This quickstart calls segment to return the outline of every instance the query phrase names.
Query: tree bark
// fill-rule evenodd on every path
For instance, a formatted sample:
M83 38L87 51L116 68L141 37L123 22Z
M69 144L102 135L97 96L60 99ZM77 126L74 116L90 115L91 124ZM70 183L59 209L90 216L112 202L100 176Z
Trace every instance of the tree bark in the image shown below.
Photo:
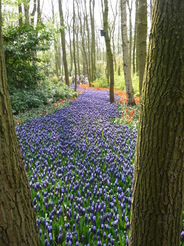
M20 27L23 23L23 18L22 7L22 3L19 2L18 5L19 19L19 25Z
M138 52L139 76L139 91L140 95L141 95L143 79L145 67L146 59L146 49L147 31L147 0L139 0L138 11L138 17L137 36L138 48Z
M5 246L24 245L26 246L39 245L38 233L36 223L36 217L34 212L29 183L25 169L15 130L8 88L8 84L6 72L3 48L2 33L1 24L0 27L0 245ZM1 22L1 10L0 12L0 24ZM1 9L1 0L0 2L0 11Z
M127 0L128 7L129 13L129 58L130 68L131 70L132 58L132 7L133 1L131 0L129 3L129 0Z
M32 9L31 18L31 25L34 26L34 21L35 23L34 19L35 20L36 6L36 0L34 0L33 11Z
M134 93L131 76L131 72L129 59L128 48L127 29L127 24L126 5L126 0L122 0L120 1L121 13L121 25L122 41L122 45L123 61L123 65L125 81L126 91L127 101L127 105L135 105L134 94Z
M24 8L25 18L25 23L28 24L29 24L29 6L30 0L26 0L24 4Z
M91 30L91 79L92 81L96 79L96 59L95 42L95 32L94 15L95 1L93 0L91 1L89 1L90 16Z
M73 0L73 55L74 65L75 79L75 91L77 91L77 70L76 57L75 42L75 3L74 1L76 0Z
M180 235L182 227L182 214L184 202L184 181L183 177L184 169L184 89L184 27L184 1L178 0L173 1L167 0L162 0L158 1L154 1L149 47L144 79L140 112L140 118L134 168L133 190L131 212L130 241L130 246L180 246Z
M61 40L62 46L63 58L63 62L65 74L65 79L66 85L70 86L69 85L69 81L68 68L66 56L65 38L65 34L63 26L64 24L63 12L62 7L62 0L58 0L59 6L60 22L61 28L62 26L61 31Z
M113 56L111 48L109 33L108 28L108 0L104 0L104 7L103 18L105 34L106 51L107 57L107 69L109 70L110 82L110 102L113 103L114 101L114 69L113 60Z

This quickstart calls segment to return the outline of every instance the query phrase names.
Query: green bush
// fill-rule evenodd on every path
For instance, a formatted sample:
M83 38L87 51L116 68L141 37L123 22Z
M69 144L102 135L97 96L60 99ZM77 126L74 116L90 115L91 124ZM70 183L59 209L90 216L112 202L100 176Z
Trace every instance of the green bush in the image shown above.
M47 80L43 85L43 83L38 87L34 89L30 89L24 90L20 89L18 90L14 88L10 90L11 98L11 102L13 113L13 114L17 114L26 110L39 107L42 105L44 105L58 101L62 99L69 98L73 98L78 96L78 93L74 91L66 85L54 77L53 79Z
M125 81L124 79L124 75L118 76L116 73L114 76L114 87L117 91L118 90L126 91ZM107 80L105 75L102 76L94 81L93 83L94 87L108 88L109 87L107 83ZM135 95L138 96L139 96L139 79L137 75L133 75L132 77L132 81Z
M22 112L28 109L34 108L38 108L40 105L45 104L47 103L47 99L44 94L44 92L39 89L33 89L31 90L14 90L14 91L11 96L11 102L13 114L18 114L16 113Z

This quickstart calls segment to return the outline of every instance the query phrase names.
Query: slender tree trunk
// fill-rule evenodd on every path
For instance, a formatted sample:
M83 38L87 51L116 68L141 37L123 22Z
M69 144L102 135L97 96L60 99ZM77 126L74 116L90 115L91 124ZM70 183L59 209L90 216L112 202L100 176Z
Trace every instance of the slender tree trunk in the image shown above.
M87 46L88 55L87 62L88 62L87 69L89 84L90 88L92 86L91 69L91 58L90 60L91 56L91 40L89 26L88 20L87 7L86 0L84 0L85 5L85 9L84 18L85 24L87 35L87 43L85 48L85 50Z
M128 3L129 17L129 58L130 68L131 70L132 58L132 2L133 4L132 0L129 2L129 0L126 2Z
M70 68L69 72L70 76L72 75L73 65L73 58L72 45L71 30L71 24L68 23L68 29L69 35L70 49Z
M134 168L134 174L131 213L130 240L129 246L180 246L180 235L182 228L182 214L184 202L184 180L183 176L184 170L184 80L184 54L183 50L184 38L184 25L180 25L184 22L184 1L177 0L173 1L167 0L162 0L158 1L154 1L150 39L148 54L143 86L140 114L140 118Z
M35 19L36 7L36 0L34 0L33 11L32 9L31 18L31 25L34 26Z
M73 53L74 65L75 79L75 91L77 91L77 68L76 59L76 55L75 44L76 46L75 39L75 34L76 36L75 31L75 0L73 0Z
M29 183L25 169L24 164L15 130L8 88L8 84L6 72L3 48L2 33L1 24L0 26L0 96L1 94L0 101L0 225L1 229L0 236L0 245L5 246L16 245L35 246L39 245L38 233L36 223L36 217L34 212ZM1 22L1 0L0 2L0 24Z
M66 56L65 38L65 33L63 27L61 30L61 41L62 45L63 57L63 62L65 73L65 79L66 85L68 85L69 87L69 83L68 68ZM64 26L63 10L62 9L62 0L58 0L59 6L60 21L60 25L63 26Z
M121 24L122 42L122 46L123 60L123 64L125 81L126 89L127 101L127 105L135 105L134 96L134 92L132 84L131 73L129 58L128 50L128 46L127 29L127 25L126 4L126 0L122 0L120 1L121 13Z
M26 0L24 3L24 7L25 19L25 23L28 24L29 24L29 6L30 0Z
M40 4L40 0L37 0L37 24L40 23L41 19L41 11Z
M138 53L138 47L139 49L138 44L137 34L138 30L137 31L138 27L138 12L139 0L136 0L136 10L135 25L135 33L134 40L136 47L136 74L138 74L139 70L139 65L138 61L139 63L138 55L139 51Z
M105 10L104 8L103 18L105 34L106 51L107 57L107 68L109 72L110 76L110 102L113 103L114 101L114 71L113 60L113 56L111 48L109 33L108 28L108 0L104 0L104 4Z
M152 0L150 0L150 22L152 18L151 19L152 13L152 4L153 6Z
M137 34L138 48L138 52L139 76L139 91L140 95L141 95L143 79L145 67L146 59L146 48L147 30L147 0L139 0L138 15L138 25Z
M91 0L93 1L89 1L90 13L91 30L91 77L92 81L96 79L96 62L95 45L95 31L94 16L95 0Z
M23 18L22 7L22 3L18 3L18 7L19 17L19 25L20 27L23 23Z
M76 39L77 49L77 65L78 75L80 75L80 62L79 47L79 32L78 28L79 30L78 26L77 24L77 27Z

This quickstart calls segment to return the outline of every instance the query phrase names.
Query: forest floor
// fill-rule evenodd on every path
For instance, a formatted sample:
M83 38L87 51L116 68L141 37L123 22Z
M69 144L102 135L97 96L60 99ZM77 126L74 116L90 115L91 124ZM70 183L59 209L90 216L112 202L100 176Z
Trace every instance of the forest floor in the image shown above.
M67 107L62 107L55 112L47 113L28 121L27 123L16 126L16 130L21 148L22 154L25 160L25 166L29 179L40 238L41 245L105 245L128 245L128 237L130 222L130 209L132 189L133 166L136 141L136 130L138 118L138 106L128 108L126 104L126 98L122 98L121 93L116 96L116 103L113 104L109 103L109 92L106 90L83 89L77 100L71 100Z

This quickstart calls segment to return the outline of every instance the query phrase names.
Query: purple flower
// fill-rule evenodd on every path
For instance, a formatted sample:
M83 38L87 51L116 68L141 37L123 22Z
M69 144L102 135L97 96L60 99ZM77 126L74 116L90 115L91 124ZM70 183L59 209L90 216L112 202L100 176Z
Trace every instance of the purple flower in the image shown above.
M182 231L181 234L181 241L184 242L184 231Z

